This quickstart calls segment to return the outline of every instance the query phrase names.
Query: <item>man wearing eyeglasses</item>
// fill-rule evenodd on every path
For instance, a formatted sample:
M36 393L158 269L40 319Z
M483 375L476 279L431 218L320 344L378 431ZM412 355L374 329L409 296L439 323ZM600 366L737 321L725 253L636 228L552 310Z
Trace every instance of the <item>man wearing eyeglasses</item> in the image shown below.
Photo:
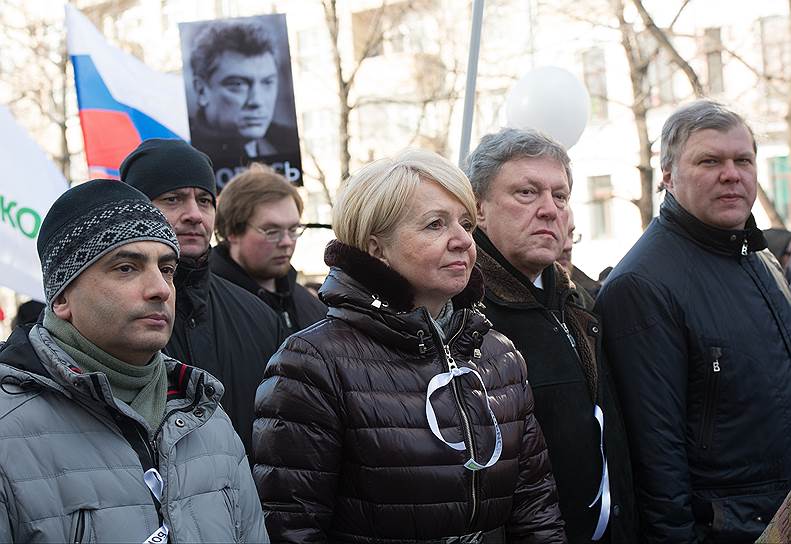
M296 282L297 272L290 264L297 240L305 228L300 222L303 206L303 202L295 187L269 167L253 163L249 169L230 180L219 197L217 212L216 232L221 241L212 254L211 263L212 271L257 295L280 315L284 329L290 334L309 326L325 317L328 308L304 287Z
M271 309L244 290L211 272L209 266L210 240L214 226L216 198L215 179L211 161L207 156L182 140L152 139L143 142L123 162L120 168L121 180L143 192L164 215L175 232L181 251L174 281L176 292L176 313L172 335L164 351L182 362L207 370L225 385L225 393L221 401L249 455L251 448L254 396L267 363L286 336L277 316Z

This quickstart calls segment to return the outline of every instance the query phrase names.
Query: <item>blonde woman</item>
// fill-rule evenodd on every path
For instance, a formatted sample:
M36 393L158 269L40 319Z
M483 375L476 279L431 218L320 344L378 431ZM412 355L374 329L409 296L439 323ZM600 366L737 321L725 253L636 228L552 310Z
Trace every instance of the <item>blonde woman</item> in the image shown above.
M477 307L483 292L482 277L474 266L476 253L471 234L475 226L475 201L469 181L459 169L434 153L409 149L396 157L371 163L347 181L338 197L332 216L337 239L328 245L324 259L332 269L319 294L329 309L328 318L290 337L270 361L256 397L254 473L272 542L478 542L566 542L544 440L535 418L525 362L509 340L494 331Z

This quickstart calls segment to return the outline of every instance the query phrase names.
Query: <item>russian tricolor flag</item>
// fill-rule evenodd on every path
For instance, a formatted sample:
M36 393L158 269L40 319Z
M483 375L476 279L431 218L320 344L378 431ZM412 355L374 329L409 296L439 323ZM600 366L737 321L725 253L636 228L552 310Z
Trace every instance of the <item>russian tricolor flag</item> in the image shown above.
M184 86L180 76L160 73L151 69L130 54L110 45L86 17L75 8L67 3L66 14L68 51L74 70L79 112L90 176L118 178L121 161L142 141L151 138L180 138L189 141L189 128Z

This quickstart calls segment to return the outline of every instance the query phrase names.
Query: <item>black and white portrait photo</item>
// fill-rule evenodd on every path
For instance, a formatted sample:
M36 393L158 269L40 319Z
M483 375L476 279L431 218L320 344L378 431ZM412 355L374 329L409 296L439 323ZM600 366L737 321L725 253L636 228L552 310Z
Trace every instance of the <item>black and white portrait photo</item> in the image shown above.
M208 154L213 161L219 190L232 177L252 162L268 163L298 186L302 184L300 153L285 14L270 15L179 24L192 146Z

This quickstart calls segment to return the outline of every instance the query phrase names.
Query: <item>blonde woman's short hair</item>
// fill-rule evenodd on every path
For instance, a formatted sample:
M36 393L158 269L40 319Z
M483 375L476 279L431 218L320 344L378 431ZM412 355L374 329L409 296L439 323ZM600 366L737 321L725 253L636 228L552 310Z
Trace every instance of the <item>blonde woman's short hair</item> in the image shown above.
M408 212L408 204L420 183L426 181L435 182L456 197L466 209L474 224L476 215L475 197L468 179L460 168L434 152L418 149L407 149L392 158L381 159L368 164L347 179L338 192L333 210L333 226L337 239L341 242L367 252L368 242L372 235L385 239L389 237Z

